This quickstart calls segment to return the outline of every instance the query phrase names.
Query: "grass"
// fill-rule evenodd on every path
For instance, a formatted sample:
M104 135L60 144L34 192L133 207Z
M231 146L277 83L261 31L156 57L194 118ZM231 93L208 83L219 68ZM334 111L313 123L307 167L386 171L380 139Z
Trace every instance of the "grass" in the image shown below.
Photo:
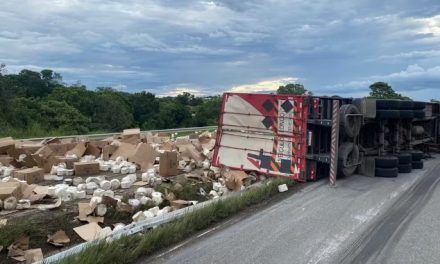
M194 234L243 210L248 207L259 203L278 193L277 186L285 183L291 186L295 183L289 180L274 180L266 185L253 188L243 193L239 196L232 197L212 204L208 206L162 226L148 231L146 233L122 237L112 242L108 243L102 241L85 249L79 254L70 256L57 262L61 264L88 263L131 263L143 256L151 255L159 250L170 246Z

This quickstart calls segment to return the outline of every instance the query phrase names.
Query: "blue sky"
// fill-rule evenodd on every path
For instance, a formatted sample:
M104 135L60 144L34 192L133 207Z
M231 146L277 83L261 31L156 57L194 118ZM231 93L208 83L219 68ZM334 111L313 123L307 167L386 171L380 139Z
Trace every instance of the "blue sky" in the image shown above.
M24 68L36 70L50 68L62 74L67 83L79 81L92 89L98 86L112 86L125 91L150 91L159 95L172 95L186 90L199 95L219 94L226 91L250 92L275 90L281 83L300 82L316 94L325 95L361 96L368 94L368 85L377 80L387 81L399 92L415 99L440 98L440 0L357 0L341 1L321 0L312 1L278 0L221 0L217 1L127 0L53 0L23 1L1 0L0 5L0 62L6 64L9 72L17 72Z

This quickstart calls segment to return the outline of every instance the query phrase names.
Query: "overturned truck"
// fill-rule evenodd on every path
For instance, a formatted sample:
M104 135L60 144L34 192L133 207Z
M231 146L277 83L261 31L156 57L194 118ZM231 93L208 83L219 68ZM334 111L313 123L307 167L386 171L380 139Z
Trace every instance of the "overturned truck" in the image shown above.
M352 98L258 94L224 93L213 158L213 164L219 167L224 166L236 169L255 171L270 175L289 177L297 181L315 180L325 177L346 177L356 173L367 176L386 177L397 177L399 173L408 173L415 169L423 169L423 160L430 151L438 151L440 141L439 124L440 104L414 101L392 100L379 100L368 98Z

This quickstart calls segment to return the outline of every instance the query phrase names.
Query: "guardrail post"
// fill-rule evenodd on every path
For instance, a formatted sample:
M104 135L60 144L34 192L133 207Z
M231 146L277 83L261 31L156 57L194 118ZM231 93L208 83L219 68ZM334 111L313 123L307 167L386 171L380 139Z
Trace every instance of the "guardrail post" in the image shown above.
M339 126L340 121L339 104L339 100L333 100L332 105L332 115L331 138L331 142L330 165L330 186L335 186L336 184L336 178L338 162L338 158Z

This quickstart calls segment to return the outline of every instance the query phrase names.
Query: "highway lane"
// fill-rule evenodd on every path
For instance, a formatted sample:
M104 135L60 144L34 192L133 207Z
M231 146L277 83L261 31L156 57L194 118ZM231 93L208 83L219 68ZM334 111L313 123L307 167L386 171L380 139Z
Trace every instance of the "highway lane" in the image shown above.
M401 174L396 178L370 178L357 175L337 182L337 187L332 188L324 181L313 183L278 203L241 219L233 219L228 223L202 235L196 239L192 239L164 253L145 259L140 263L359 263L420 263L420 255L428 263L433 260L440 259L440 255L434 250L438 248L440 240L440 198L437 173L440 169L439 158L425 161L425 168L409 174ZM424 246L424 242L429 241L430 246ZM435 214L430 211L437 209Z

